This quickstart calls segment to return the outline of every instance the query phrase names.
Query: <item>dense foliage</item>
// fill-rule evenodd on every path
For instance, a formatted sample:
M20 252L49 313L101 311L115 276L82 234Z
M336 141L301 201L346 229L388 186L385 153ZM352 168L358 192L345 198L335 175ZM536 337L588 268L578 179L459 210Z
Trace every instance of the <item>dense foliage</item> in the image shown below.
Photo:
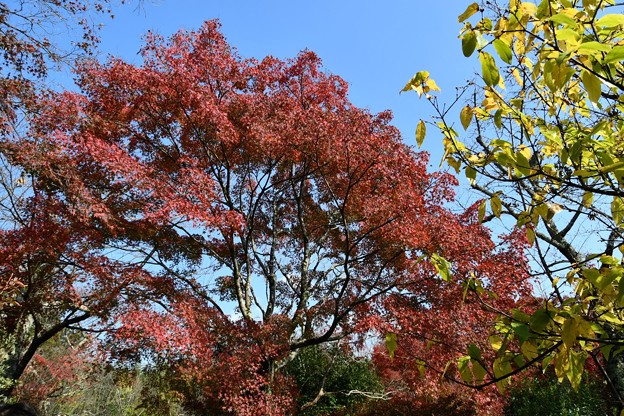
M475 190L486 198L479 207L481 220L501 217L504 224L522 228L533 245L535 275L542 278L545 299L540 307L502 314L497 334L493 334L491 345L498 357L493 367L495 376L486 381L474 380L475 385L497 382L502 389L508 376L536 363L546 368L552 365L560 382L566 377L575 388L579 386L585 369L592 366L602 373L623 407L622 391L610 371L622 346L622 313L624 286L622 259L622 141L623 47L624 16L619 2L606 0L520 2L513 0L508 3L472 3L460 17L463 54L468 57L477 53L481 69L480 78L459 93L469 102L458 114L465 138L454 129L449 114L434 98L429 97L438 113L437 125L444 137L445 161L459 172L463 171ZM421 94L433 83L422 71L405 87Z

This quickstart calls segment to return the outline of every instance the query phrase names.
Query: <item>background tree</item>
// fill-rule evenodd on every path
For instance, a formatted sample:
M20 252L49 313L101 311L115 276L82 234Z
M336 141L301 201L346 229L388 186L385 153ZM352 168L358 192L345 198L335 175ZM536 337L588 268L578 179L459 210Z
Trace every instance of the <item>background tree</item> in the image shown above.
M93 291L82 285L97 269L103 271L108 267L103 259L89 249L101 245L96 234L89 234L86 223L81 220L75 221L70 211L64 210L64 203L51 195L44 195L32 175L10 161L11 153L9 144L22 138L28 128L30 119L36 111L35 98L47 85L49 72L71 65L75 60L92 54L97 43L97 27L93 22L93 16L100 14L110 15L109 2L25 0L11 3L0 3L0 61L2 68L0 74L0 324L2 376L8 384L2 386L2 394L10 392L15 381L22 374L38 348L65 328L86 320L93 313L90 309ZM100 306L103 299L98 295Z
M624 22L620 3L612 1L560 1L520 2L515 0L505 4L492 2L472 3L458 19L464 25L461 34L463 55L478 54L481 70L479 78L460 90L457 99L469 102L460 112L460 125L467 131L465 139L460 139L448 109L429 97L438 114L438 126L443 135L446 162L458 171L462 170L473 187L485 197L479 208L481 221L499 216L505 225L523 229L532 245L534 274L543 284L547 298L538 309L502 313L500 328L492 334L491 343L498 357L493 367L495 375L480 385L498 381L535 363L546 369L552 364L560 381L567 377L574 387L578 387L586 363L591 362L612 382L604 363L622 348L622 311L624 288L622 257L622 109L624 48L621 44ZM428 85L428 73L419 73L405 88L422 94ZM610 382L621 403L621 392Z

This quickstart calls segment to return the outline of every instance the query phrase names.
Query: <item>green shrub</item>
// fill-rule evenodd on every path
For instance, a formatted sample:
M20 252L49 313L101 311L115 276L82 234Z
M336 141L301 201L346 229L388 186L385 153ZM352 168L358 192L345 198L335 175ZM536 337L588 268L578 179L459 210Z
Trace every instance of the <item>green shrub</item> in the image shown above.
M607 400L604 396L604 392L607 388L604 384L597 381L588 381L580 385L578 391L574 391L567 380L561 383L551 378L543 380L533 380L522 383L511 391L511 395L505 411L505 416L603 416L611 414Z

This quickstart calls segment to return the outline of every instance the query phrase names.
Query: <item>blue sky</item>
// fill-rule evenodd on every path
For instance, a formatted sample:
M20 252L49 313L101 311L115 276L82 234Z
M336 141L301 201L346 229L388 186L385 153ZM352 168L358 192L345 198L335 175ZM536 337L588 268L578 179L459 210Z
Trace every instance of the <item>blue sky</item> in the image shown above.
M321 57L327 70L344 78L350 85L350 99L357 106L367 108L374 112L390 108L395 114L395 125L402 131L406 144L415 145L414 130L419 118L428 119L432 109L425 100L420 101L414 93L398 95L400 90L416 71L427 69L443 90L440 100L451 101L454 95L454 87L462 84L474 74L475 62L462 56L460 42L457 38L460 28L456 17L467 7L468 1L409 1L405 0L384 2L340 0L307 2L276 0L272 1L144 0L141 9L137 8L138 1L128 0L127 5L114 8L115 19L105 19L101 35L101 52L121 57L130 62L140 64L141 60L137 53L142 44L142 37L149 29L166 36L182 28L189 30L197 29L205 20L217 18L221 21L223 33L242 56L260 58L271 55L281 58L293 57L302 49L310 49ZM431 127L423 148L431 153L433 168L437 168L441 158L441 140Z

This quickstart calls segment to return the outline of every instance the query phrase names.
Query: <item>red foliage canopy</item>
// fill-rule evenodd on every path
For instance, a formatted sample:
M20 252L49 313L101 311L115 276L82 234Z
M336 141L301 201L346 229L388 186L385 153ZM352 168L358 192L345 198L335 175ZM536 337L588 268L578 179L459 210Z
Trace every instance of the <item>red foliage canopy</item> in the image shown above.
M226 43L215 22L207 22L198 32L179 32L168 41L150 33L143 51L144 64L138 67L113 58L107 64L85 63L78 72L81 94L69 92L42 97L39 116L28 140L7 144L11 161L34 173L46 194L62 202L75 221L97 231L106 244L124 250L113 255L110 262L143 266L143 271L157 277L150 287L144 275L136 288L125 280L116 312L117 352L151 352L183 363L186 376L205 387L205 392L225 410L254 415L261 407L266 414L289 413L289 383L276 372L280 364L301 348L378 329L455 339L457 345L486 330L479 313L462 314L463 284L473 278L501 289L504 308L528 293L520 245L495 253L487 230L475 222L474 213L458 216L443 207L453 196L454 177L426 172L427 156L404 146L389 113L371 114L348 102L346 81L320 71L320 60L310 51L285 62L268 56L261 61L242 58ZM452 261L456 281L443 284L428 257L435 252ZM122 279L106 272L107 278Z

